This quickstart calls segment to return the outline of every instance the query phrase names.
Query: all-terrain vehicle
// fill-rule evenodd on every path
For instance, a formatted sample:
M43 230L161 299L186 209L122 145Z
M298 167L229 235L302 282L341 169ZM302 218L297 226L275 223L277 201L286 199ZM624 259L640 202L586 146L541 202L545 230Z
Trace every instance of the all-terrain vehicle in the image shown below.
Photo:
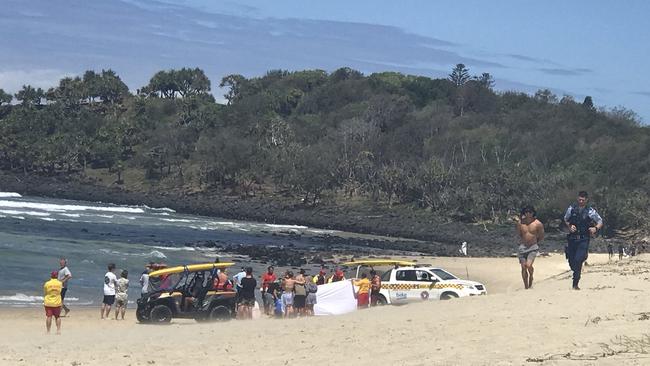
M235 317L236 307L236 294L229 283L220 283L218 273L235 263L206 263L172 267L154 271L149 274L149 285L150 291L144 294L137 301L136 317L140 323L168 323L174 318L187 318L199 321L212 321L227 320Z

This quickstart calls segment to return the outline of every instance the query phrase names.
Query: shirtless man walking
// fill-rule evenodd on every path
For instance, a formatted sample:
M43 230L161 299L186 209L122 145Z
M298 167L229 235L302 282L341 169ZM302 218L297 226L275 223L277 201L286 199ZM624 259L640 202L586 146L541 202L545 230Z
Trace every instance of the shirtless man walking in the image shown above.
M544 238L544 226L536 217L536 213L534 207L530 206L526 206L521 211L520 217L515 218L517 232L520 238L520 244L518 248L518 256L521 266L521 273L525 288L528 289L532 287L534 270L533 265L535 259L539 252L539 244Z
M281 297L285 310L284 318L291 317L294 313L293 309L294 301L294 289L296 281L294 278L294 273L288 270L282 282L283 293Z

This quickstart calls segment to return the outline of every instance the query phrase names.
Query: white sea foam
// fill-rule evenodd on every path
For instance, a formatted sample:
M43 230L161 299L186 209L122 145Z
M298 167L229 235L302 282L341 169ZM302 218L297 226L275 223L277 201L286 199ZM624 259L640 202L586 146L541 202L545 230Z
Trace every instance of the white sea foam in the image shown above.
M0 192L0 198L18 198L23 197L19 194L14 192Z
M263 224L266 226L271 228L288 229L305 229L309 228L307 226L293 225L287 225L269 224Z
M176 211L172 209L168 208L153 208L146 205L141 206L149 210L156 211L160 211L164 212L175 213Z
M218 225L233 226L239 226L240 224L233 222L224 222L220 221L222 222L213 222Z
M17 293L14 295L10 295L0 296L0 302L8 302L29 303L42 303L44 299L43 296L33 295L28 295L21 293ZM74 302L79 301L79 298L71 297L66 297L66 301Z
M18 201L0 200L0 207L15 208L23 208L36 209L44 211L51 211L55 212L68 211L90 211L109 212L132 213L144 213L143 208L116 206L95 206L73 205L64 205L44 203Z
M0 214L1 213L12 215L23 215L34 216L45 217L50 216L50 214L45 212L29 211L9 210L0 210Z
M137 253L126 253L114 250L103 248L102 249L98 249L103 253L112 255L121 256L143 257L166 258L168 257L163 253L157 250L153 250L149 252Z
M339 231L333 230L328 230L314 229L310 229L309 232L317 234L332 234L337 232Z
M194 222L197 220L181 219L162 219L162 221L171 222L180 222L187 223Z
M56 219L52 218L42 217L44 218L40 218L41 220L53 222L53 221L57 221Z
M186 246L180 247L176 247L156 246L151 246L154 248L162 250L171 251L195 251L195 248L193 247L184 247Z
M60 215L63 215L61 216L71 217L78 218L82 216L79 214L70 214L64 213Z
M21 216L11 216L11 217L16 219L25 220L25 217Z

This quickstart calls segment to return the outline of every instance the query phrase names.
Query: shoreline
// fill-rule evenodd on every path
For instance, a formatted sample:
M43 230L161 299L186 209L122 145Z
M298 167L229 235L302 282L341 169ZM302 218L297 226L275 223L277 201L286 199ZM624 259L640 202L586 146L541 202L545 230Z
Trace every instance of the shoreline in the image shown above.
M122 186L100 184L86 177L75 176L42 177L35 175L22 175L0 171L0 187L4 190L32 196L154 207L166 207L182 213L272 224L308 226L314 228L347 232L355 234L383 237L379 240L367 240L365 245L381 249L397 249L439 256L458 256L459 244L466 240L470 245L471 256L487 256L496 257L510 255L515 252L514 229L509 225L494 226L489 229L483 226L451 222L440 223L430 214L402 208L390 210L380 207L339 206L324 204L314 207L298 205L290 200L282 200L276 196L240 198L215 191L201 192L186 192L181 189L154 188L135 190ZM547 230L547 239L544 244L544 250L551 253L563 251L565 241L563 232ZM593 241L590 248L592 252L606 252L606 242L600 238ZM397 239L398 245L390 244Z

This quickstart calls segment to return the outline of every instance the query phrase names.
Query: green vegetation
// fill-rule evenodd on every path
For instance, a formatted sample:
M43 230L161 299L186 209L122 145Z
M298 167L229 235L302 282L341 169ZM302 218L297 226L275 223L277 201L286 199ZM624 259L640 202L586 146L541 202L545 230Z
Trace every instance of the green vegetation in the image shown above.
M525 203L535 204L543 220L557 219L578 190L586 189L607 221L609 231L648 225L650 178L650 129L640 125L633 111L617 108L612 110L596 109L590 96L580 104L567 95L559 99L548 90L540 90L533 96L515 92L495 93L491 74L473 77L463 64L455 67L447 80L385 72L367 76L346 67L330 73L319 70L292 72L275 70L255 79L231 74L220 81L228 104L217 104L210 93L211 84L201 69L158 71L134 96L113 71L87 72L82 77L61 79L58 87L45 91L27 85L13 97L0 89L0 170L47 175L85 174L88 169L109 168L118 184L135 185L143 182L130 182L128 171L141 171L144 180L204 191L229 190L244 197L266 192L281 193L309 205L362 199L390 210L396 205L425 210L443 220L469 222L503 222Z

